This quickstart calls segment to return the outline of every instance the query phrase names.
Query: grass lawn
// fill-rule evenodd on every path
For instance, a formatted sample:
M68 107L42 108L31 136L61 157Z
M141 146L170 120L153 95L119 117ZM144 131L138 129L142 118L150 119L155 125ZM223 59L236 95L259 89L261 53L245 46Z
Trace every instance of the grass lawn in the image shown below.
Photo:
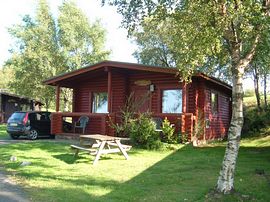
M4 167L14 179L23 185L33 201L153 201L216 201L206 198L207 193L215 186L225 149L224 143L216 143L200 148L194 148L190 145L184 146L175 151L150 151L133 149L129 152L130 160L126 161L122 155L113 154L107 155L100 160L97 166L92 165L93 157L86 154L80 154L78 158L74 159L72 154L69 149L69 144L53 141L39 140L37 141L27 142L0 146L0 166ZM270 172L270 136L257 139L251 139L242 141L242 145L239 156L235 181L235 186L240 195L226 196L222 196L218 201L243 201L242 195L249 195L245 200L262 201L270 201L270 196L269 192L270 188L270 174L268 179L263 175L256 174L255 169L263 170L268 175ZM31 165L24 167L18 165L23 161L32 161ZM9 159L12 154L18 157L17 162L10 162Z
M4 124L0 124L0 139L10 139L8 134L6 132L6 125Z

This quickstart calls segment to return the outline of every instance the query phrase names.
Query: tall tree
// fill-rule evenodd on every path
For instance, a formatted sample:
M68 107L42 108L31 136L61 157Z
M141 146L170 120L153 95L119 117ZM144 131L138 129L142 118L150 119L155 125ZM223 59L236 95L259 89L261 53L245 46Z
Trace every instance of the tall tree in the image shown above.
M9 82L14 79L14 73L13 69L9 68L0 68L0 79L1 77L0 84L0 89L9 90L10 92L9 87Z
M59 32L59 42L60 46L65 59L65 63L66 71L70 71L75 70L82 67L88 64L92 64L107 59L110 53L110 51L105 50L105 39L106 31L102 27L99 21L97 19L94 23L90 24L87 16L83 13L81 9L77 7L74 1L64 1L59 9L60 13L58 20ZM63 107L64 111L68 111L72 98L72 93L70 89L62 89L62 93Z
M15 79L9 84L16 93L27 96L37 98L44 102L47 109L54 100L54 90L52 87L43 85L42 81L57 74L79 68L87 63L91 63L103 60L108 57L109 52L104 50L105 38L105 32L98 22L90 25L86 17L81 10L77 8L75 4L65 1L60 9L60 16L57 24L52 15L47 0L39 0L35 16L33 18L27 15L23 17L22 23L14 26L8 30L16 42L12 49L12 56L6 63L5 68L14 68L15 74ZM70 92L64 91L65 99L70 96Z
M102 27L99 21L96 21L92 24L90 24L88 19L81 9L79 9L73 1L65 1L60 8L60 13L58 21L59 29L59 42L62 50L64 54L66 60L66 64L69 70L74 70L86 65L91 64L107 59L110 53L111 52L104 49L105 43L105 36L106 32Z
M131 33L136 42L138 46L138 50L136 50L133 54L139 63L149 65L153 65L167 67L176 67L177 62L175 58L174 53L171 51L166 42L168 39L167 35L167 31L169 28L169 23L161 22L157 30L156 25L156 23L152 24L150 20L145 20L142 24L142 28L144 28L139 31Z
M160 66L169 67L175 67L183 65L182 53L182 49L175 47L175 43L172 39L172 35L171 30L174 29L173 23L171 18L167 18L161 21L154 21L150 18L145 18L141 24L140 29L130 32L130 36L135 39L138 46L138 50L134 54L135 58L137 58L138 62L143 64ZM194 68L194 72L198 71L201 72L207 72L209 75L218 77L222 80L230 82L231 75L228 70L230 66L229 66L227 62L227 58L222 56L222 53L220 53L214 57L208 57L206 63L202 63L201 65Z
M267 90L268 78L270 74L270 35L266 35L262 40L262 45L259 45L253 61L251 65L251 70L252 68L254 69L253 71L255 72L255 68L253 67L256 67L258 75L258 80L260 79L262 82L264 98L264 103L265 111L267 108L267 104L268 106L267 99Z
M29 16L24 16L22 25L16 25L9 29L10 34L18 41L12 51L13 53L11 59L6 64L6 66L14 67L15 71L15 80L11 82L11 86L15 91L17 93L41 99L45 104L46 108L48 109L54 94L53 88L43 85L42 80L56 74L59 63L61 57L58 53L58 49L55 23L49 9L48 3L44 0L40 0L38 4L37 12L34 20Z
M262 111L261 105L260 90L260 71L259 67L260 68L258 63L254 62L250 65L250 66L252 73L253 80L254 84L254 87L255 95L257 103L257 107L258 111Z
M230 193L234 188L234 176L239 148L243 121L243 79L247 66L251 63L258 46L269 31L269 14L270 0L257 0L243 1L237 0L233 1L225 0L219 0L207 1L203 0L191 1L184 0L178 1L163 1L141 0L136 1L116 0L103 0L105 2L118 6L118 11L124 16L123 25L127 27L132 32L141 28L141 23L146 19L150 19L154 22L158 22L170 19L171 27L169 31L171 38L172 47L180 52L178 60L178 67L183 77L185 78L191 75L197 67L202 66L213 60L219 65L223 61L229 65L232 78L232 83L233 87L232 94L233 99L232 108L232 116L231 123L228 134L228 141L221 170L217 182L217 191L225 193Z

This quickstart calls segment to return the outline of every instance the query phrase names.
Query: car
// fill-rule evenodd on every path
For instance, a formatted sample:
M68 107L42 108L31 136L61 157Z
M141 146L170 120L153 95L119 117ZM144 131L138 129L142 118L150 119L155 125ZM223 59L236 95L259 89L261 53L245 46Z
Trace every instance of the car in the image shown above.
M11 138L13 139L17 139L21 136L27 136L28 138L29 139L34 140L41 136L48 136L52 138L54 138L54 136L51 132L51 122L50 117L51 113L50 112L38 111L30 111L28 112L18 111L13 113L10 117L7 122L7 131Z

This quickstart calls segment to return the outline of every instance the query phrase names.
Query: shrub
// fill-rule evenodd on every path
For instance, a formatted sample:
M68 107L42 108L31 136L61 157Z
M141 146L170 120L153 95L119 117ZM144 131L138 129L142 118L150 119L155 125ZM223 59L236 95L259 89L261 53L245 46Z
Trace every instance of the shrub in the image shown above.
M175 130L174 125L170 123L170 122L167 118L166 116L162 123L162 129L161 127L162 131L162 141L166 142L167 143L177 143L178 141L178 137L174 134Z
M250 136L258 132L263 131L264 131L264 129L270 126L270 109L260 112L255 108L247 110L246 108L244 111L244 123L242 131L242 136L245 137Z
M180 141L183 145L184 144L188 142L188 134L186 133L180 133L179 136Z
M198 111L198 116L197 121L194 127L193 134L193 138L197 139L201 139L204 133L205 124L203 111L200 108Z
M109 117L109 123L110 127L114 129L116 133L117 136L122 137L128 137L131 131L131 121L135 119L136 119L138 109L149 99L148 96L143 97L143 98L138 101L135 100L134 93L131 93L127 98L124 106L121 108L120 109L121 123L119 124L112 121L111 117Z
M149 149L158 149L162 147L162 144L159 137L159 133L155 131L155 124L151 119L150 115L147 113L141 113L143 114L139 114L138 118L134 119L130 122L130 137L133 144L142 148Z

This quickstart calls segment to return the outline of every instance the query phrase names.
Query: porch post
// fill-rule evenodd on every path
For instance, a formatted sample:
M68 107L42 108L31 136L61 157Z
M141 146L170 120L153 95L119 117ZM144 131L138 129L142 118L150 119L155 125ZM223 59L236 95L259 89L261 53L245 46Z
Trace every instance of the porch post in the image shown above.
M60 87L58 84L56 87L56 112L59 112L60 100Z
M186 82L183 82L182 93L182 113L186 113L187 109L186 110L187 100L187 89Z
M110 68L107 68L108 74L108 112L111 113L112 111L112 73Z

